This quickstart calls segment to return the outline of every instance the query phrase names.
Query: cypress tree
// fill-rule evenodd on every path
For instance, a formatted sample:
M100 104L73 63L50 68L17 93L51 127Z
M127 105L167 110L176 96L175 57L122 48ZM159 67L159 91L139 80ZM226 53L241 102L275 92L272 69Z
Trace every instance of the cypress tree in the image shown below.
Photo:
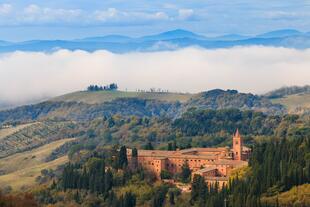
M120 169L124 167L127 167L128 163L127 154L127 150L125 146L122 146L120 149L118 159L118 168Z
M104 187L105 185L105 191L106 193L110 191L112 189L113 183L113 175L110 169L108 169L105 175L105 182Z

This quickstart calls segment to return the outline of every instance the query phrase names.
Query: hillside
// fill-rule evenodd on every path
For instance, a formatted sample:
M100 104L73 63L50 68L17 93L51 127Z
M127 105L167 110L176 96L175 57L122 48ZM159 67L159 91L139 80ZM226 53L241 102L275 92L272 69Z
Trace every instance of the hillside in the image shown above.
M0 129L0 139L2 139L8 136L18 132L19 131L34 124L35 123L30 123L28 124L24 124L16 126L17 127L12 126L8 128L6 128Z
M36 184L36 178L41 174L41 170L46 169L54 169L60 165L65 164L68 160L67 156L63 156L49 162L46 162L46 159L52 152L54 150L66 143L75 140L73 139L63 139L26 152L14 154L14 155L1 159L0 160L0 170L1 174L0 179L1 187L11 186L13 190L18 190L22 188L28 188Z
M282 98L289 95L304 94L309 94L310 92L310 86L308 85L304 86L297 86L283 87L269 92L263 95L266 97L271 99L278 98Z
M309 114L310 110L310 85L305 85L307 86L299 86L283 87L264 94L264 96L270 99L272 103L276 104L280 104L284 106L287 110L290 113L305 114Z
M236 108L242 110L251 110L260 111L269 114L281 114L285 113L284 108L280 105L273 104L266 98L251 94L240 93L234 90L225 90L216 89L210 91L194 94L158 93L132 92L108 91L96 92L79 92L66 95L48 101L33 105L24 106L9 110L4 111L0 111L0 123L33 121L50 119L57 120L64 120L85 121L104 116L111 116L117 114L128 116L133 115L143 117L159 116L164 115L173 118L179 117L189 109L193 107L201 109L217 109Z
M289 95L282 98L280 98L272 99L271 101L276 104L280 104L284 106L286 106L285 107L289 113L305 114L309 114L310 112L310 93L308 94L299 94Z
M74 133L75 125L70 122L39 122L37 123L23 125L9 129L4 129L0 130L2 137L0 140L0 158L6 157L12 155L16 153L27 151L44 145L54 141L68 137L73 137Z
M236 108L242 110L252 110L259 111L270 114L280 114L285 112L284 108L280 105L276 104L272 104L269 100L263 97L251 94L252 93L240 93L235 90L228 90L226 91L219 89L209 91L200 93L194 96L191 100L184 104L184 109L187 109L193 107L205 109L211 109L218 110L216 109Z
M303 184L305 185L296 186L291 189L288 191L280 193L278 196L274 196L268 197L266 196L262 197L262 201L263 203L267 203L271 205L276 205L278 199L279 206L310 206L310 184Z
M183 103L184 102L188 101L193 95L188 93L171 93L149 92L135 92L113 91L101 91L93 92L83 91L79 91L81 92L76 92L57 97L50 100L50 101L57 102L81 102L89 104L99 104L121 98L135 98L153 100L172 102L174 102L178 101Z

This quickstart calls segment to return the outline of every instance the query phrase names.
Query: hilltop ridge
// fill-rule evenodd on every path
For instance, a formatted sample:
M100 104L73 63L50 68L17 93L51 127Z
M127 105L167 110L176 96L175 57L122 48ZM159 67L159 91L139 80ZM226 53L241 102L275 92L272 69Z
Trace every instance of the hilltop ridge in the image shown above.
M0 123L4 123L14 121L31 121L44 119L77 120L75 121L86 120L90 120L97 117L110 116L117 114L129 116L132 115L143 117L160 116L164 115L171 118L175 118L180 116L190 108L219 110L217 109L228 109L233 108L243 110L251 110L263 112L267 114L282 114L286 112L281 105L272 103L267 98L251 94L241 93L235 90L226 90L216 89L196 94L190 94L155 92L133 92L115 91L77 92L60 96L38 104L23 106L8 110L0 111Z

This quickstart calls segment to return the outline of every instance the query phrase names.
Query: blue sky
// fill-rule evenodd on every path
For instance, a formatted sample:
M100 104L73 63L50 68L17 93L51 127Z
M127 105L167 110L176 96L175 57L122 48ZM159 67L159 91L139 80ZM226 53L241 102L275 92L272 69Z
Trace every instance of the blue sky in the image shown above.
M51 1L39 0L25 0L21 1L13 0L0 0L0 39L15 41L35 39L69 39L110 34L120 34L134 36L138 36L155 33L178 28L187 29L199 33L211 36L231 33L248 34L256 34L278 29L288 28L297 29L303 31L310 31L310 0L293 0L289 1L277 0L270 0L266 1L258 0L189 0L168 1L158 0L154 1L148 0L132 0L128 1L118 0L55 0Z

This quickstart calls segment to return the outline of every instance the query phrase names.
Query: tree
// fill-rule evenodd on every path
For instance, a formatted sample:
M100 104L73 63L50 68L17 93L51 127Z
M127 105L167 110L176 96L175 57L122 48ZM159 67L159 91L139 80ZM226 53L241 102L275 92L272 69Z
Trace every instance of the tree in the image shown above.
M113 184L113 175L110 169L109 168L106 172L105 177L105 193L109 192L112 188Z
M205 197L206 195L207 190L207 186L203 177L199 175L195 175L193 179L192 185L191 198L191 202L199 201L200 204L204 204L206 199Z
M175 205L175 196L173 191L169 191L169 202L171 205Z
M155 190L155 195L153 197L151 205L153 207L162 207L164 203L166 196L168 190L166 186L160 186L158 190L156 192Z
M109 90L117 90L118 88L117 84L115 83L113 83L109 85Z
M172 143L169 142L168 145L168 151L173 151L172 147Z
M181 182L186 183L190 182L191 175L191 171L190 169L187 161L185 161L181 168L180 178Z
M131 160L132 164L131 165L132 169L135 169L135 171L138 167L138 150L135 148L133 148L132 151L132 159Z
M154 148L151 142L148 142L143 148L146 150L154 150Z
M123 200L123 205L121 206L126 207L135 207L136 205L136 196L131 192L126 192L124 197Z
M118 159L118 168L123 168L128 166L127 151L127 150L126 146L122 146L120 149Z
M106 130L103 134L103 138L106 142L110 143L108 142L111 142L112 138L112 135L110 131L108 130Z
M161 179L171 179L172 177L171 173L170 172L166 170L162 170L160 174Z

